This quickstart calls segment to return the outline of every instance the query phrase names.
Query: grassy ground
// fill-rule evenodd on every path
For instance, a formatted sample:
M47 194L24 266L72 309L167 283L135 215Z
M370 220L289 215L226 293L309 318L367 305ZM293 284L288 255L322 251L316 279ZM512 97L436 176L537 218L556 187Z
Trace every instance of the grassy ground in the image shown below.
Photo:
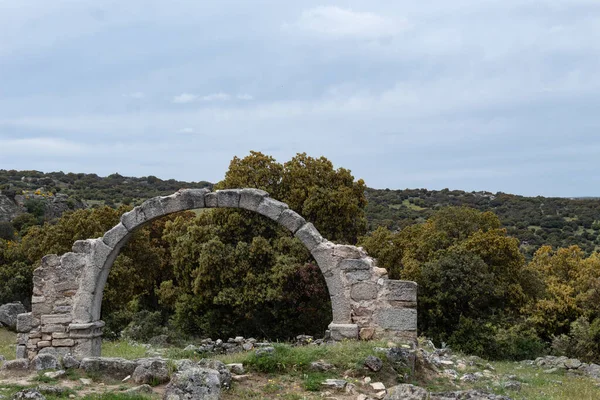
M360 342L350 341L333 345L294 347L284 344L274 344L275 352L269 357L259 357L253 352L246 352L213 356L225 363L242 363L249 375L243 382L234 382L232 389L224 393L222 398L226 400L241 399L281 399L285 400L322 399L324 390L321 384L327 378L344 379L356 387L356 392L369 393L369 387L364 382L365 378L384 383L388 388L400 382L398 374L386 363L381 371L375 373L363 368L363 361L368 355L384 356L376 351L375 347L387 347L387 342ZM424 387L433 392L464 390L473 388L486 390L506 395L515 400L527 399L538 400L600 400L600 386L598 382L585 377L566 374L562 371L547 373L539 368L516 362L490 362L493 377L468 384L458 380L438 376L416 377L410 382ZM84 387L78 382L83 373L75 371L59 381L37 375L9 378L0 376L0 395L9 398L13 393L26 387L34 387L42 383L68 388L62 396L46 395L47 399L52 400L74 397L89 400L137 400L160 397L159 393L152 397L119 393L133 385L128 383L103 381L97 376L93 385ZM124 341L108 341L103 343L102 356L133 359L155 355L157 350L147 346ZM15 333L0 329L0 354L14 358ZM186 358L197 360L204 356L176 348L158 350L165 358ZM324 361L335 367L325 372L312 371L309 367L312 361ZM513 374L522 385L521 391L507 390L503 386ZM357 394L336 393L335 397L341 400L354 400ZM482 371L482 367L471 366L460 373ZM160 392L161 388L156 386L155 391Z
M16 334L5 329L0 328L0 355L3 355L7 360L11 360L15 358L16 354Z

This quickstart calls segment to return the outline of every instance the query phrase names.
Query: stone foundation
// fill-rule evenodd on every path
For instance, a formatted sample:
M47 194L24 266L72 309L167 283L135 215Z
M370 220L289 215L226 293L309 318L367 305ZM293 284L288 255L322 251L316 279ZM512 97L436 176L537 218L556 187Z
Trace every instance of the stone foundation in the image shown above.
M120 250L136 229L157 218L179 211L214 207L241 208L259 213L281 224L299 239L313 255L325 279L332 302L333 322L328 326L333 340L354 339L400 338L404 340L417 340L417 286L414 282L390 280L385 269L378 268L375 260L367 255L362 248L331 243L323 238L314 226L292 210L286 204L270 198L266 192L255 189L233 189L210 192L205 189L181 190L170 196L153 198L123 215L120 223L106 233L102 238L76 241L72 251L61 256L48 255L43 258L41 266L34 271L33 282L32 313L19 314L17 321L17 358L31 358L40 353L72 354L79 357L100 356L103 323L100 319L102 294L110 269Z

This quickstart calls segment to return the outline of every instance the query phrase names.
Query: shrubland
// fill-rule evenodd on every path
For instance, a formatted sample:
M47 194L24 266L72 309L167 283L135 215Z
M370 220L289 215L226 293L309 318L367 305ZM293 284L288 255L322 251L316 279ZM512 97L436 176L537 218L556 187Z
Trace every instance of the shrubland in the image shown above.
M254 187L265 190L313 223L326 238L335 242L362 245L394 279L414 280L419 284L418 331L439 345L446 344L457 350L494 359L524 359L550 352L598 362L600 354L600 257L587 238L580 247L572 240L559 240L557 231L545 236L550 244L569 244L562 247L545 245L539 234L524 245L520 222L541 228L573 232L576 223L584 223L583 233L571 237L589 237L598 224L592 212L596 206L591 200L581 200L585 206L570 208L561 201L545 202L541 209L549 207L561 216L563 223L545 213L538 222L518 220L535 217L526 210L539 207L538 200L447 191L445 204L439 193L390 191L374 192L344 168L335 168L329 160L299 154L283 164L257 151L243 158L234 157L223 180L214 188ZM307 250L273 221L245 210L214 209L174 214L145 225L131 239L114 264L105 289L102 313L110 337L126 336L141 341L160 336L175 344L190 336L225 337L239 335L283 340L301 333L321 335L331 320L331 308L324 280ZM69 252L75 240L100 236L118 222L120 215L137 203L121 196L103 205L63 213L62 218L39 225L35 217L20 216L0 239L0 303L16 300L28 303L31 296L31 275L44 254ZM494 212L485 210L484 204L493 204ZM146 186L163 182L147 179ZM113 175L111 179L121 182L122 177ZM75 178L70 187L80 187ZM178 188L165 185L172 192ZM146 194L169 194L159 191Z

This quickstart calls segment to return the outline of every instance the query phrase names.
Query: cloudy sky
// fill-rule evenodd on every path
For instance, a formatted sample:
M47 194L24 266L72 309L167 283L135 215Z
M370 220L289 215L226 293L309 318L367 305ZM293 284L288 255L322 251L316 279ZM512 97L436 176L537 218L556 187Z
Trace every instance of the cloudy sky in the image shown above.
M372 187L483 190L530 195L565 196L600 196L600 0L403 0L337 1L227 0L0 0L0 169L35 169L43 171L85 172L213 181L221 180L233 155L246 156L250 150L262 151L283 162L299 152L330 158L336 166L346 167Z

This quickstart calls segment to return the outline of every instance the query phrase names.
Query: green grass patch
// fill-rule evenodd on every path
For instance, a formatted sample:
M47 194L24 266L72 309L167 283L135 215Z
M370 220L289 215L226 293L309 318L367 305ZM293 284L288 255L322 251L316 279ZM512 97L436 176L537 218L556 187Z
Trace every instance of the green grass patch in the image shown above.
M2 355L8 360L15 359L16 353L16 334L4 328L0 328L0 355Z
M119 357L127 359L132 359L143 358L146 353L146 349L145 345L129 342L125 340L116 340L114 341L104 341L102 344L102 357Z
M274 353L264 353L258 356L254 352L249 354L245 361L241 361L251 369L259 372L270 373L296 371L307 371L312 361L325 360L334 365L338 370L357 369L361 369L365 358L370 355L376 355L373 348L385 346L383 342L366 342L350 341L331 345L294 347L284 344L274 344Z

